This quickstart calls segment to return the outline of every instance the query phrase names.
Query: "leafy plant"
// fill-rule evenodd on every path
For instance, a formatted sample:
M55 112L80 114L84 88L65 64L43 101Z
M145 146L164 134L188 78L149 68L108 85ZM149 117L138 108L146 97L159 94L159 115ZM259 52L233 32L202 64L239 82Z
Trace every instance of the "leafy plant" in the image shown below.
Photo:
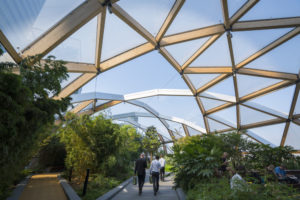
M142 143L143 143L143 147L146 151L150 153L150 163L152 160L153 154L157 151L161 144L158 136L156 128L153 126L151 126L147 128L145 135L143 138Z
M4 198L8 187L16 179L19 172L24 168L38 148L39 141L48 136L49 130L55 119L55 115L59 115L67 109L70 99L68 98L57 100L49 98L47 94L51 93L55 95L61 91L60 82L68 77L64 62L54 60L54 57L49 57L42 62L38 61L41 57L37 56L33 56L24 60L18 65L11 63L0 63L0 100L1 104L0 111L0 128L1 132L0 137L0 171L2 172L0 176L0 199ZM17 67L21 70L19 75L9 72L13 67ZM1 50L0 54L4 51Z

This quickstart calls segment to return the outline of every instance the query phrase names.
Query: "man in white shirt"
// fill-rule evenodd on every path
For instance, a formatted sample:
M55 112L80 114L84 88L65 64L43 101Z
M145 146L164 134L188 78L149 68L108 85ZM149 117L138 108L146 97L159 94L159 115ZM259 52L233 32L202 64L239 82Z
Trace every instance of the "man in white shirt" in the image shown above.
M165 164L166 162L164 158L163 159L163 155L162 154L159 160L159 161L161 165L160 171L160 175L161 181L164 181L165 169Z
M157 192L159 189L159 174L161 166L160 162L159 161L159 156L154 157L157 158L151 162L150 171L150 175L152 175L153 186L154 194L156 197Z

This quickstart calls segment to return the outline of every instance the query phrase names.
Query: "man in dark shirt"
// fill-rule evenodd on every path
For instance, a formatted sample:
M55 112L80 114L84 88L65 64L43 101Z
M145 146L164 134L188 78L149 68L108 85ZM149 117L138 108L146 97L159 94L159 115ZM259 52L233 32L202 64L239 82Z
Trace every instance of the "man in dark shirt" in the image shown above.
M139 195L141 195L143 186L144 184L146 172L145 170L147 167L147 163L145 157L144 159L145 155L143 153L139 156L141 157L136 161L135 166L135 175L139 176L138 177L139 193Z

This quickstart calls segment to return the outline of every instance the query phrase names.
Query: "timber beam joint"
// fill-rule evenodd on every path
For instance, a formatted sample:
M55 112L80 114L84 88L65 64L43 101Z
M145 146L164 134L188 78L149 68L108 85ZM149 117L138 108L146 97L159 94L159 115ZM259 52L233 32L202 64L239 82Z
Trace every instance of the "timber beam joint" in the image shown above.
M161 48L160 43L161 42L157 42L156 47L155 45L155 50L160 50L160 46Z
M184 73L184 69L183 68L180 72L181 77Z
M106 0L102 3L100 4L104 7L107 7L110 14L114 13L112 11L112 5L111 0Z
M101 73L101 69L99 68L97 68L97 73L95 74L99 75Z
M226 33L227 31L227 35L231 37L229 38L232 38L232 33L231 35L232 29L232 25L230 25L227 29L224 24L224 28Z

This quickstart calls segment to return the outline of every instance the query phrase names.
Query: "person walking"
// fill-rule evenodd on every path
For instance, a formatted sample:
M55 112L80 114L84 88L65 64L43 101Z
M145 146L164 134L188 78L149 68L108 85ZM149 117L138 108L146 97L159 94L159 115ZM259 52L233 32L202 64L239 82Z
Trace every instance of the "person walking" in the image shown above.
M159 156L155 156L156 159L151 162L150 171L150 175L152 175L153 187L155 197L159 189L159 174L161 166L160 162L159 161Z
M140 195L142 194L142 190L145 180L146 171L145 170L147 167L147 163L145 157L144 159L145 155L144 153L140 154L140 158L136 161L135 166L135 175L139 176L138 177L139 194Z
M160 175L161 181L164 181L165 171L165 164L166 162L162 154L159 160L159 161L161 165L160 171Z

